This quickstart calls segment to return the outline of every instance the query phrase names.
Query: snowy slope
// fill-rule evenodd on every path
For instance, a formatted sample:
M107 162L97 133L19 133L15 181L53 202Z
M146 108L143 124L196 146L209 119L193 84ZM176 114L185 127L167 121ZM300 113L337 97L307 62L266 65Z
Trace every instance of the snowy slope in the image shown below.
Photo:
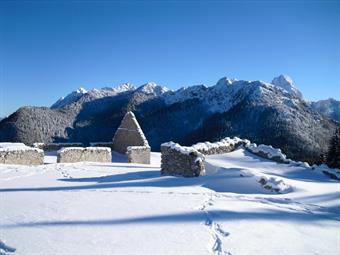
M72 92L65 97L62 97L50 107L53 108L61 108L65 107L65 106L77 101L78 100L84 95L87 94L87 90L81 87L75 91Z
M160 154L152 153L152 165L127 164L125 156L114 155L114 163L89 163L55 164L55 156L51 152L45 159L47 164L37 167L0 165L0 254L181 254L325 254L329 255L338 254L340 242L340 184L326 176L303 167L277 163L260 158L241 149L231 153L206 157L208 176L191 178L160 176ZM258 181L263 177L283 182L290 188L281 194L264 188ZM7 247L17 249L13 253Z

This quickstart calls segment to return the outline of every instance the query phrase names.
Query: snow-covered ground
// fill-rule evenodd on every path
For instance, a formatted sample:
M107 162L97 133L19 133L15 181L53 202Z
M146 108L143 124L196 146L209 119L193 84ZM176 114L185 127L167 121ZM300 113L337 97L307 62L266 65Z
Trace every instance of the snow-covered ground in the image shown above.
M56 156L53 152L45 157L45 166L30 166L0 165L0 254L44 254L83 254L224 254L294 254L339 254L340 246L340 183L319 172L300 166L289 164L280 164L260 158L242 149L230 153L206 157L207 176L194 178L160 176L160 154L152 152L152 165L127 164L124 156L114 155L115 163L87 163L55 164Z

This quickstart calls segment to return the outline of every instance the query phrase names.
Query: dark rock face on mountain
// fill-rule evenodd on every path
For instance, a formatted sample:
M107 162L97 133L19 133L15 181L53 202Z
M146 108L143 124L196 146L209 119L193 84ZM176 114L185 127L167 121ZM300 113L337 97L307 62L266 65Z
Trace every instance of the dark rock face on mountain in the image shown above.
M33 107L24 107L0 122L0 141L18 141L30 144L34 142L79 142L112 141L113 136L127 110L134 112L153 150L159 151L161 143L171 140L185 145L189 145L201 141L216 141L227 136L237 136L259 143L269 144L282 149L290 158L312 162L318 160L319 156L327 150L328 142L335 129L339 124L320 114L302 99L301 94L293 85L288 76L282 76L275 79L276 85L257 81L240 81L223 78L214 86L208 87L200 85L172 91L152 83L148 83L136 89L128 83L116 88L106 88L87 91L83 89L73 92L64 98L59 99L51 108Z
M323 115L328 117L334 120L339 121L340 121L340 101L330 98L331 99L317 101L311 103L311 107Z

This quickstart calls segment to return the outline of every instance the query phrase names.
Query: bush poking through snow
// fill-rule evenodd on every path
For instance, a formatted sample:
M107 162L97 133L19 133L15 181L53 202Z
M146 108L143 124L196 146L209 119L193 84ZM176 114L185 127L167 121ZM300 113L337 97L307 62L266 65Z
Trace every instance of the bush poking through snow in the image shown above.
M283 182L284 181L273 177L270 177L262 176L259 181L259 182L262 186L264 188L272 192L279 193L286 193L290 192L292 188L288 185Z

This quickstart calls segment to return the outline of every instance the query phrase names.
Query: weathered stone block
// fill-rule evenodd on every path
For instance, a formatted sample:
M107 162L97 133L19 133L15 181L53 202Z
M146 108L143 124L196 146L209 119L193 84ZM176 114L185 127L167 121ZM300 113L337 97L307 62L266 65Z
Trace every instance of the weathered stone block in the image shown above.
M84 148L80 147L70 147L68 148L64 148L58 151L57 158L57 162L60 163L70 163L86 161L95 162L110 162L112 161L111 150L110 148L104 147L88 147Z
M0 163L5 164L9 164L32 165L38 165L43 164L44 158L44 152L40 149L29 147L21 143L0 143Z
M127 148L128 162L131 163L150 164L151 150L152 149L148 146L130 146Z

